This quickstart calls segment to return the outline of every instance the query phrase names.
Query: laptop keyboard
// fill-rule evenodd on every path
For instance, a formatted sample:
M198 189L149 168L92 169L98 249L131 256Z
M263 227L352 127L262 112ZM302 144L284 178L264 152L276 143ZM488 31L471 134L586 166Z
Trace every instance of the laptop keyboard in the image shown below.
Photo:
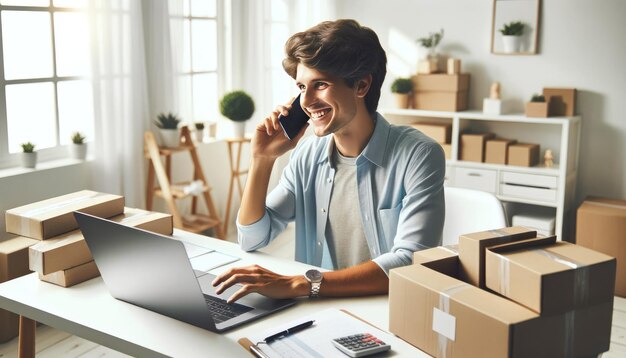
M228 320L250 311L254 309L253 308L243 305L235 303L228 304L225 300L216 297L205 295L205 300L211 311L215 323L220 323Z

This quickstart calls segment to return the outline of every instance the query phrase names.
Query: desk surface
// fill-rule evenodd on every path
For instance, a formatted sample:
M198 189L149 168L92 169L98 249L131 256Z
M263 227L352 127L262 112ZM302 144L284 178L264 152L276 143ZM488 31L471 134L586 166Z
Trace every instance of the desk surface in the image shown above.
M185 357L206 356L209 351L212 356L251 357L237 342L239 338L251 336L253 332L265 331L276 325L294 320L303 316L313 315L317 311L332 307L346 309L384 330L388 328L387 295L363 298L325 299L311 301L305 298L295 306L222 334L214 333L141 308L115 299L108 292L100 277L69 288L64 288L40 281L34 273L0 284L0 307L48 325L133 356L163 356ZM282 274L302 274L311 266L273 257L263 253L244 253L236 244L217 240L175 229L174 238L221 251L243 259L226 267L256 263ZM419 357L429 356L395 336L391 342L394 355ZM209 272L218 274L224 267Z

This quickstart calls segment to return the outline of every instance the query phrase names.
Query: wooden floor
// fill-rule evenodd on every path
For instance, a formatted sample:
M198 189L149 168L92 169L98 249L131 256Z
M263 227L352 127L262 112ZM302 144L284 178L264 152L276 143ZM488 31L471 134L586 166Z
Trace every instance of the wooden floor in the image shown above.
M124 354L70 334L41 324L37 329L36 336L36 358L72 358L79 357L84 358L107 357L129 357ZM626 358L626 298L615 297L610 350L600 356L603 358ZM261 250L278 256L293 259L293 240L288 236L293 235L293 230L288 230L277 238L275 243L268 248ZM17 338L0 345L0 358L17 357ZM236 242L236 237L231 237L233 229L228 239Z

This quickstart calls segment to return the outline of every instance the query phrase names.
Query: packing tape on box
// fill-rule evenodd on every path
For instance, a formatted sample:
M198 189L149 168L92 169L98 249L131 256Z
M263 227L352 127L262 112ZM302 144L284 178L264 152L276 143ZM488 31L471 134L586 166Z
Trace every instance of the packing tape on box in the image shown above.
M588 300L589 288L589 267L572 259L544 249L533 249L528 251L530 251L544 256L560 264L570 267L574 273L574 290L573 294L574 300L574 307L585 305ZM505 296L509 296L510 282L510 262L509 258L500 254L496 254L499 260L499 285L498 292Z
M590 201L585 201L586 204L588 204L605 207L620 209L626 209L626 205L613 204L609 203L598 202Z
M20 218L20 226L23 236L31 237L32 233L29 220L35 217L45 213L82 202L99 196L107 195L109 194L94 192L89 194L79 196L74 198L61 201L57 203L51 205L30 210L23 213L19 214Z
M455 340L456 326L456 317L449 314L450 306L450 297L456 293L468 288L472 286L464 282L450 287L440 292L439 297L439 303L438 307L433 307L432 330L438 333L438 347L439 357L446 357L449 347L449 343Z
M137 212L129 214L125 214L125 216L121 221L120 219L119 223L124 224L130 221L133 221L144 216L149 216L147 215L153 214L149 211L144 211L142 210L141 212Z

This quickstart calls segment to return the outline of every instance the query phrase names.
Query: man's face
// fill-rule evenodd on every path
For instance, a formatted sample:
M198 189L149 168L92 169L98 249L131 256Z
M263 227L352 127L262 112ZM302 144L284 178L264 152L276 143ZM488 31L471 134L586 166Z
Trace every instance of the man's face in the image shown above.
M349 131L349 124L355 116L357 112L357 104L359 100L363 101L363 97L359 95L355 85L353 89L347 85L343 79L328 74L306 66L302 64L297 65L296 83L301 92L300 102L304 110L311 118L310 122L317 136L323 136L340 131Z

